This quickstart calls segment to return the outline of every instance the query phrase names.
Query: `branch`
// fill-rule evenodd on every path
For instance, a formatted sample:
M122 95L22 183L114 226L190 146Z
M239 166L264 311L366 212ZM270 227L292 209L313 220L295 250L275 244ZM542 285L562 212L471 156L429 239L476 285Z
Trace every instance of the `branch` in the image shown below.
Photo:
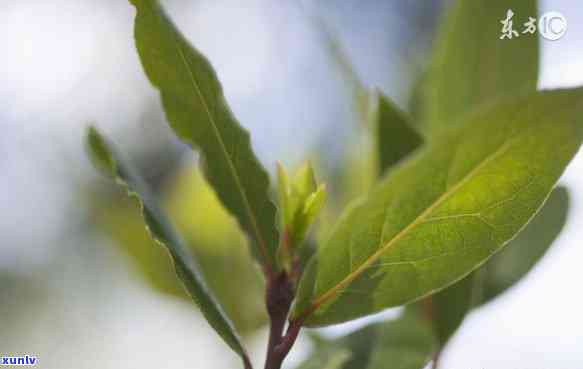
M299 332L301 324L290 324L288 328L285 336L283 336L283 332L294 296L293 285L287 272L283 271L274 278L270 278L267 283L266 296L266 301L267 309L270 319L270 332L267 350L267 355L265 365L265 369L280 369L283 361L289 352L295 341Z

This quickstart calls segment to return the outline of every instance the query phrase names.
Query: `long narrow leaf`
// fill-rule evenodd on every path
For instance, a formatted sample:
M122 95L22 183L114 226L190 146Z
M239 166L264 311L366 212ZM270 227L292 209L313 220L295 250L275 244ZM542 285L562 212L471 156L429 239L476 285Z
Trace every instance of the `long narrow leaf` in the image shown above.
M231 323L217 302L207 289L203 280L198 271L198 266L188 251L181 238L175 230L170 221L159 207L149 189L139 176L134 173L132 169L123 162L112 148L95 128L91 127L88 132L87 139L88 150L93 161L98 168L114 178L116 182L126 190L129 196L136 199L139 203L148 230L152 238L168 251L172 259L177 273L184 286L209 323L223 339L243 360L246 367L250 367L246 353Z
M168 121L176 133L183 141L200 150L206 159L206 175L222 203L237 219L252 240L253 253L268 269L275 265L275 250L277 243L277 233L275 225L276 211L268 196L269 178L252 151L248 132L241 127L234 117L226 102L219 80L207 59L189 44L162 9L157 0L131 0L137 10L135 21L135 42L145 72L153 85L159 90Z

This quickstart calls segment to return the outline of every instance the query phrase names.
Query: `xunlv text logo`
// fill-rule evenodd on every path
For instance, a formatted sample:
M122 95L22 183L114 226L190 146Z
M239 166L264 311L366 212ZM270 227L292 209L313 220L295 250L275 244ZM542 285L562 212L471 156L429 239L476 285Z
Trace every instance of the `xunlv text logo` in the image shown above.
M8 356L0 357L0 366L35 366L37 363L37 358L33 356L25 355L27 356L16 356L12 357Z

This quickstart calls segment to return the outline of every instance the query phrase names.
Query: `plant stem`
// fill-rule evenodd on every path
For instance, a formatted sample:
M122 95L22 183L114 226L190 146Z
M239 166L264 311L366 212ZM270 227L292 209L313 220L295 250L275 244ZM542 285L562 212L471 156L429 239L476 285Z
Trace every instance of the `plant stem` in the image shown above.
M248 356L246 354L243 359L244 364L244 368L247 369L253 369L253 367Z
M270 319L270 331L265 365L265 369L280 369L283 361L289 352L296 339L300 329L300 324L290 324L284 337L283 332L294 295L292 284L287 273L283 270L276 277L268 279L266 293L266 303L267 309Z
M437 369L438 367L438 366L440 355L441 352L439 350L434 354L431 367L433 369Z

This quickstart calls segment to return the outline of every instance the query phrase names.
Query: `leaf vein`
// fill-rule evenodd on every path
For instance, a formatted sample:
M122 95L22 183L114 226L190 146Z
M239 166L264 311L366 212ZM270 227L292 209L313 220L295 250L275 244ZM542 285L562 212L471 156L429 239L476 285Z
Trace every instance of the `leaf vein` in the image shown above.
M209 107L209 105L201 91L195 76L184 54L181 43L177 39L175 33L171 32L172 38L175 47L188 73L194 92L200 99L211 124L212 129L223 154L224 155L229 169L241 196L244 207L250 219L251 224L256 240L259 245L265 261L268 265L272 264L270 258L268 257L267 246L260 232L255 215L248 200L247 195L242 186L241 181L227 150L225 143L218 129L215 118ZM214 107L219 104L215 102ZM162 20L158 17L161 22Z
M365 260L362 264L343 279L316 298L304 312L300 316L304 319L320 307L320 305L335 296L375 262L385 251L405 236L410 231L418 225L422 223L425 217L431 213L434 209L450 197L459 189L475 176L477 172L506 151L514 140L511 139L502 144L496 151L482 160L475 168L470 171L455 185L441 195L415 219L381 247L375 253Z

